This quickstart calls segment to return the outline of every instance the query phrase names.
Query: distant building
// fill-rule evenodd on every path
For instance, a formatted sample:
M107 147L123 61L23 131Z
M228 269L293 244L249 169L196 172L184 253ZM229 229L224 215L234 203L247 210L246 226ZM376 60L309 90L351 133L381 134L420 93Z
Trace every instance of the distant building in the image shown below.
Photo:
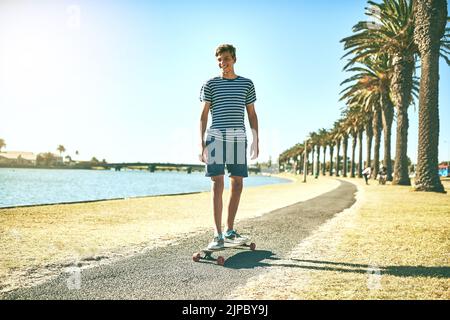
M5 152L0 152L0 164L36 164L36 160L37 156L33 152L15 151L9 151Z
M53 153L47 152L43 153L39 153L36 157L40 165L44 164L45 165L62 165L64 161L62 156Z
M449 177L450 175L450 167L447 162L447 164L440 164L439 167L439 175L443 177Z

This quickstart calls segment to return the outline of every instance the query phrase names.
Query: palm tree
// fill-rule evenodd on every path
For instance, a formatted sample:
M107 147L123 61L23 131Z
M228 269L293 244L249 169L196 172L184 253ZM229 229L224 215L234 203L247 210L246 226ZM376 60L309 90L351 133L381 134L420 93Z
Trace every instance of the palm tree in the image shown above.
M341 144L343 137L343 131L341 125L341 121L336 121L334 124L332 132L333 132L333 138L336 144L336 153L337 151L336 158L336 172L335 176L337 177L341 176L339 175L340 165L340 150Z
M6 144L4 139L0 139L0 152L2 148L6 147Z
M372 126L374 138L374 154L372 166L373 168L372 177L376 179L380 166L380 150L382 126L381 110L381 106L379 102L375 102L373 106L373 119L372 117L373 122Z
M352 151L351 155L350 172L350 177L354 178L355 176L355 165L356 167L355 158L355 154L357 142L357 131L356 127L352 126L350 126L349 129L349 133L352 137Z
M320 129L319 133L321 137L321 145L323 148L323 158L322 171L322 175L325 176L326 172L326 153L329 142L328 131L325 129Z
M391 99L388 95L382 95L381 98L382 110L381 114L383 131L384 149L384 153L383 166L386 167L387 181L393 181L392 173L391 142L391 130L394 116L394 112L393 105Z
M390 96L390 81L392 70L392 65L389 56L385 53L369 55L361 59L360 66L347 69L350 72L356 72L356 74L342 82L341 85L350 82L355 82L340 92L344 93L339 100L347 99L347 104L353 104L360 105L366 113L373 113L373 123L372 128L374 132L375 140L374 163L373 162L374 170L373 174L376 178L379 168L379 151L381 136L381 127L384 133L384 163L388 170L388 176L391 181L392 174L391 156L391 130L393 118L393 105Z
M364 127L361 119L363 115L363 112L359 104L354 103L348 105L344 113L345 115L345 127L348 133L348 134L352 136L352 152L350 168L351 178L355 177L356 166L355 157L356 148L358 140L360 136L360 132L362 132ZM362 151L359 153L362 154Z
M57 150L58 151L60 152L60 156L62 156L62 153L66 151L65 147L62 145L58 145Z
M320 154L319 139L320 139L317 133L315 132L310 132L309 134L311 147L312 151L312 174L313 176L314 174L317 179L316 171L318 170L318 166L316 166L316 170L315 171L314 168L314 160L315 148L317 145L317 154Z
M373 114L368 114L367 117L365 125L366 139L366 167L372 167L372 152L373 132Z
M347 158L348 150L348 136L347 123L344 118L344 120L341 121L341 128L343 151L343 157L342 155L343 161L343 170L342 168L343 173L343 177L347 177L348 169L348 156Z
M362 174L363 158L362 160L363 152L362 143L364 128L364 123L362 123L360 127L358 129L358 136L357 134L358 140L358 164L357 168L358 172L358 177L361 178L363 177Z
M329 152L330 158L329 176L332 176L333 174L334 164L333 160L334 154L334 148L335 144L334 133L333 131L330 131L328 135Z
M420 94L419 101L419 129L418 160L416 171L415 189L419 191L426 191L445 192L444 188L439 178L437 169L438 163L439 121L438 96L439 74L439 51L441 46L444 53L442 56L450 66L450 61L445 54L450 54L450 40L448 36L449 28L446 29L446 20L450 21L447 15L447 0L423 0L414 2L414 15L415 19L414 40L420 54L421 64Z
M317 179L319 176L321 164L320 161L320 152L322 144L323 136L323 129L319 129L318 133L315 134L316 144L317 149L316 156L315 167L316 165L315 176Z
M392 74L390 85L391 97L397 113L397 128L395 180L395 184L410 185L407 163L407 146L408 118L407 110L411 102L411 95L413 84L413 74L415 67L415 56L416 48L413 40L414 21L412 13L412 1L404 0L384 0L379 4L368 0L373 9L365 14L375 19L376 23L360 22L353 28L356 34L342 40L345 44L345 48L349 50L347 54L355 53L355 57L349 61L349 65L362 60L373 53L387 53L392 64ZM385 158L385 164L388 169L388 179L391 180L391 170L390 149ZM386 125L392 124L390 110L385 110L384 121ZM385 147L387 141L385 137Z

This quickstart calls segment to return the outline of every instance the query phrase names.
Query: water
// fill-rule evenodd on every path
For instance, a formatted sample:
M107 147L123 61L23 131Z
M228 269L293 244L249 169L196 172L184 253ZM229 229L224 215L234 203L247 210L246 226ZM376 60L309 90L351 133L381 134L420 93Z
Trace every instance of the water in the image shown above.
M190 174L183 172L169 172L127 171L91 170L49 169L26 169L0 168L0 208L5 207L25 205L83 201L154 195L174 194L203 191L209 191L211 180L202 173L197 172ZM244 186L254 186L289 182L285 179L256 175L251 175L244 179ZM229 188L229 177L225 175L225 187Z

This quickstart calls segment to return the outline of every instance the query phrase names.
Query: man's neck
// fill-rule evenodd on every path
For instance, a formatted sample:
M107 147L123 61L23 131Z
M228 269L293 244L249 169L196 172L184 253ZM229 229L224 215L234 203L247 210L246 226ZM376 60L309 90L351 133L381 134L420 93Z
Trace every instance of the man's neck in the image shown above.
M221 77L225 79L233 79L237 78L237 76L234 71L230 71L232 72L225 73L221 73Z

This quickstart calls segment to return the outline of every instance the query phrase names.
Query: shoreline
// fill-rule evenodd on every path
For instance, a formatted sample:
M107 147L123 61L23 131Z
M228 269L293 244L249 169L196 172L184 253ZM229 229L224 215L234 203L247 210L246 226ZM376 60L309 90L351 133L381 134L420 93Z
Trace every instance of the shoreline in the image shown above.
M23 204L8 206L0 206L0 210L3 210L32 207L46 206L63 205L67 205L107 201L126 200L139 198L162 197L169 196L167 197L186 195L195 194L205 192L210 192L207 190L203 191L193 191L177 193L156 194L150 195L146 195L128 196L112 198L93 199L76 201L51 202L49 203L27 204ZM284 180L286 182L266 184L268 185L275 184L291 183L296 181L296 180L282 176L279 176L279 174L255 174L255 176L272 177ZM249 186L245 188L258 187L256 186Z
M34 285L57 275L69 266L79 265L83 268L89 268L160 247L178 243L205 231L212 230L213 221L210 207L211 191L185 195L161 196L60 205L26 207L0 210L0 250L2 254L0 269L0 292L7 292L19 287ZM244 190L236 220L239 229L239 221L260 216L268 212L309 199L336 188L339 184L339 180L331 179L309 180L307 185L302 183L298 177L287 174L279 174L280 178L288 178L292 183L275 184L249 187ZM225 190L223 196L229 198L229 190Z

